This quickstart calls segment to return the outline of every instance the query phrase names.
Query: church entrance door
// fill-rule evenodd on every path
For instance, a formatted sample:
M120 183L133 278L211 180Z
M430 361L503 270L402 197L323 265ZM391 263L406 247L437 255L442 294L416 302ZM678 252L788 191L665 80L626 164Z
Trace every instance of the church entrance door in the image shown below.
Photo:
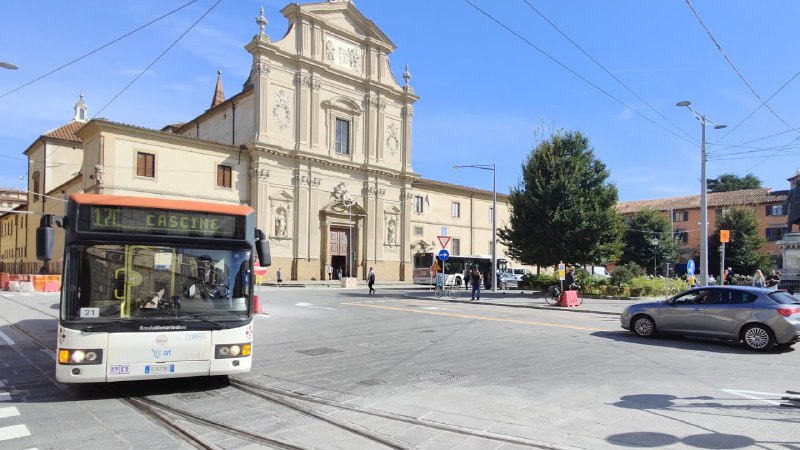
M351 251L349 237L349 229L331 228L329 237L331 261L330 263L333 268L334 279L341 268L344 277L349 276L352 269L348 263L347 259Z

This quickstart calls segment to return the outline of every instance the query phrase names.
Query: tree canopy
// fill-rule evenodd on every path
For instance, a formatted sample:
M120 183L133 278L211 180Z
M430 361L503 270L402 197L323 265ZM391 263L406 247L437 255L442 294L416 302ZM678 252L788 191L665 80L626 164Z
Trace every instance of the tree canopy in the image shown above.
M756 269L766 270L772 265L769 255L762 253L761 249L765 242L765 238L760 235L758 221L752 209L744 207L734 207L717 216L715 230L709 238L709 273L718 273L720 266L720 254L718 250L720 243L720 235L719 230L730 230L730 242L726 243L726 250L725 267L731 267L735 273L745 275L753 275Z
M752 174L748 174L743 177L740 177L734 174L723 174L716 178L707 180L707 187L709 192L723 192L747 189L756 189L761 188L761 180Z
M605 164L595 158L587 137L579 132L567 132L559 131L540 143L528 156L522 166L522 177L517 186L511 188L509 199L511 213L508 226L498 229L499 240L508 250L509 256L526 264L544 266L554 265L561 261L587 265L605 263L616 259L621 251L622 220L615 210L618 194L616 186L608 182L609 173Z
M623 241L623 251L620 261L620 265L632 262L644 267L652 274L654 265L666 262L676 262L680 249L680 244L673 236L670 221L654 210L645 209L638 212L625 220L625 229Z

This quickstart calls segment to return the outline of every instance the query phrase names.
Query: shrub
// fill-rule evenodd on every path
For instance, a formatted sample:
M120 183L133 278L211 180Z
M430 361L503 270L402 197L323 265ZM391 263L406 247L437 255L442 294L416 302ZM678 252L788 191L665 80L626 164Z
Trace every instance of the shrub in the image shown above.
M635 263L632 262L615 268L610 277L610 284L617 286L629 285L633 279L637 277L641 277L645 274L643 269Z

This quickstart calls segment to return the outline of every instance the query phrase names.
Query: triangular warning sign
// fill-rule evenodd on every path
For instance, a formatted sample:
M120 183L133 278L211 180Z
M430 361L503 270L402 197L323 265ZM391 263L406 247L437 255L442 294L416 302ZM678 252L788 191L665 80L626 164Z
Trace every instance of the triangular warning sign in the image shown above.
M451 237L447 236L437 236L437 238L443 249L446 248L447 245L451 239Z
M436 272L440 270L440 268L438 264L438 260L434 259L433 266L432 264L431 271Z

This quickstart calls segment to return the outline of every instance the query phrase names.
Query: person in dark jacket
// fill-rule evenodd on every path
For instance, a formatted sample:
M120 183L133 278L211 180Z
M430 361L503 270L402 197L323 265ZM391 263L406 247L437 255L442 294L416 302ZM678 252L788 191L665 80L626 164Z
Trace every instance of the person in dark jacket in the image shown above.
M373 286L375 282L375 278L376 276L373 267L370 267L369 272L367 278L369 290L369 294L372 295L375 291L374 287Z

